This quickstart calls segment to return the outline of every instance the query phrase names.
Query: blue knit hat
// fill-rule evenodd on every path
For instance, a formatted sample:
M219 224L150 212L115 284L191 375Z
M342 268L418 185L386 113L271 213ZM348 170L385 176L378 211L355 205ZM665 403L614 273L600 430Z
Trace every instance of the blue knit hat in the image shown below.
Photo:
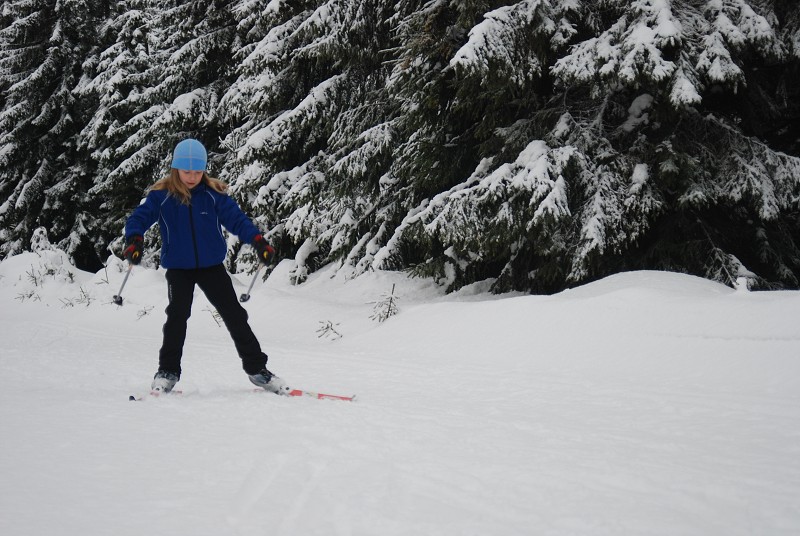
M207 153L202 143L195 139L187 139L178 143L174 150L171 167L179 170L198 171L205 171L207 160Z

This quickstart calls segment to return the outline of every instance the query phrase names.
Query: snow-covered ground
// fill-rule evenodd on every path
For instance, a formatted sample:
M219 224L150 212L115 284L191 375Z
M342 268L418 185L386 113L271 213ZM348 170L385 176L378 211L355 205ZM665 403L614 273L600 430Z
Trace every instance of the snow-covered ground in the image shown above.
M273 370L296 387L359 397L354 403L280 397L251 391L224 327L219 327L205 298L197 291L184 357L183 395L129 402L129 395L147 393L156 365L167 292L162 271L135 267L119 307L110 302L123 278L123 263L110 258L109 269L89 275L64 264L58 251L16 256L0 263L0 535L38 535L411 535L800 535L800 292L748 293L685 275L651 272L626 273L553 296L491 296L479 285L446 296L429 281L392 273L371 273L348 282L324 269L301 286L289 285L290 261L282 263L265 283L257 283L246 306ZM373 307L395 284L400 312L382 324L371 319ZM245 292L250 276L236 275L238 292ZM320 334L326 324L342 335Z

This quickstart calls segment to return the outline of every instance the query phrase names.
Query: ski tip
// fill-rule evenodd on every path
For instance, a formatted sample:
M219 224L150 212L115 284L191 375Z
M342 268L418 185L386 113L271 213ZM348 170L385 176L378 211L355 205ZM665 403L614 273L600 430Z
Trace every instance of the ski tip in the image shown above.
M317 399L326 400L355 401L357 395L348 396L344 396L327 394L310 391L306 391L301 389L292 389L287 394L287 396L296 397L309 397Z

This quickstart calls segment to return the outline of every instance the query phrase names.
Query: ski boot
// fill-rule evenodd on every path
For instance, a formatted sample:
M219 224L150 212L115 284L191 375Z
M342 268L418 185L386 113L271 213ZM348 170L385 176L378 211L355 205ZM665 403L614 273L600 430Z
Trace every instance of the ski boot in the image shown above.
M151 387L151 391L154 393L167 393L171 392L174 386L179 380L179 375L174 373L160 370L155 375Z
M255 374L248 374L249 380L255 385L267 391L282 395L288 395L291 389L282 379L274 375L268 370L265 368Z

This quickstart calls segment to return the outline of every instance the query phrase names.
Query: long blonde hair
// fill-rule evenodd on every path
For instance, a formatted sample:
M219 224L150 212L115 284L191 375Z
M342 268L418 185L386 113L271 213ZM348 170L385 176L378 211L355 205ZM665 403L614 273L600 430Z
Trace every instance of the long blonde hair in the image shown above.
M169 175L161 179L151 186L147 191L160 190L166 190L172 195L181 201L182 204L189 205L191 202L191 193L189 189L180 179L179 173L177 169L171 167ZM218 179L210 177L205 171L200 181L219 193L227 193L228 185Z

